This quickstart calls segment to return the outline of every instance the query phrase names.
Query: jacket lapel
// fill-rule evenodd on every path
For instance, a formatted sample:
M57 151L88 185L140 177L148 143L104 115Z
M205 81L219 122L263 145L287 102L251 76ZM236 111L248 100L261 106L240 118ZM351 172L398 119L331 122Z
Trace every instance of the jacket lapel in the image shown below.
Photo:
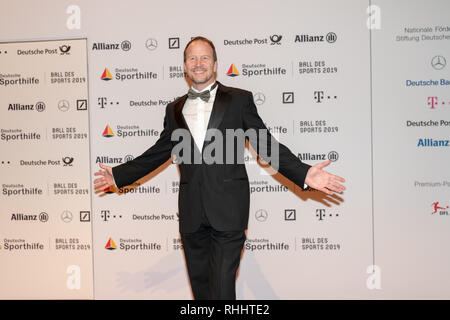
M187 98L187 94L180 99L180 101L175 105L174 110L174 114L178 127L186 130L189 132L191 145L192 150L194 150L195 155L191 153L192 156L194 156L194 159L192 159L192 163L194 161L195 157L199 157L201 154L199 149L197 145L194 140L192 133L189 128L182 112Z
M223 119L226 110L228 105L231 100L231 97L220 82L217 81L218 85L214 102L207 128L207 132L210 129L217 129L220 125ZM203 150L207 144L208 145L212 141L204 141L203 146Z
M177 124L179 128L181 128L189 130L189 129L182 113L183 108L187 98L187 95L184 95L175 106L174 109L174 113Z

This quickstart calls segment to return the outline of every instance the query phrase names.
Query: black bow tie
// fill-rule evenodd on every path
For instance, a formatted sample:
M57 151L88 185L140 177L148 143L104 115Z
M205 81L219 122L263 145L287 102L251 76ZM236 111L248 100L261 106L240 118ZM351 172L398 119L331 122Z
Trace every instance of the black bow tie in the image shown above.
M197 92L190 88L188 92L188 98L191 99L195 99L199 97L201 99L206 102L208 102L210 98L210 92L217 86L217 82L208 90L206 90L201 92Z

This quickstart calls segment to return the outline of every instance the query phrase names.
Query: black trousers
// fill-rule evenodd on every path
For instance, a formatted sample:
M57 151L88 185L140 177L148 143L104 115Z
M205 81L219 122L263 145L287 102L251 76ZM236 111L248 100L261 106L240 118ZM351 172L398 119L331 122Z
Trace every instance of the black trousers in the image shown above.
M206 216L205 212L202 212L202 222L200 227L196 232L190 233L181 233L181 238L185 255L189 278L195 300L208 299L221 300L219 299L236 300L236 291L235 287L236 279L236 273L240 263L241 254L246 237L244 230L240 231L218 231L211 227Z

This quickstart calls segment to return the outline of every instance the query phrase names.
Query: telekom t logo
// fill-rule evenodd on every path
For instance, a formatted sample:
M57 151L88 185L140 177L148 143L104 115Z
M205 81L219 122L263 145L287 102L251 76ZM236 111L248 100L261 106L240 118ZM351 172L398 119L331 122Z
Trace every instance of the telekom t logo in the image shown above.
M427 98L427 103L430 107L430 109L436 109L436 106L440 105L441 106L449 106L450 108L450 101L444 99L443 100L441 96L439 100L438 97L434 96L431 96Z
M428 97L428 105L432 107L429 108L434 109L435 109L435 107L438 103L438 98L436 97Z

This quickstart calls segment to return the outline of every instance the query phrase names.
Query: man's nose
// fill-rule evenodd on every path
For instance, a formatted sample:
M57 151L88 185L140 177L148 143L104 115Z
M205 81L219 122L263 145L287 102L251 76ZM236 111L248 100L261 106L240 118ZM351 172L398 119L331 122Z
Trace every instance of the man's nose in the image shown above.
M196 66L197 67L202 65L202 63L201 59L195 59L194 66Z

